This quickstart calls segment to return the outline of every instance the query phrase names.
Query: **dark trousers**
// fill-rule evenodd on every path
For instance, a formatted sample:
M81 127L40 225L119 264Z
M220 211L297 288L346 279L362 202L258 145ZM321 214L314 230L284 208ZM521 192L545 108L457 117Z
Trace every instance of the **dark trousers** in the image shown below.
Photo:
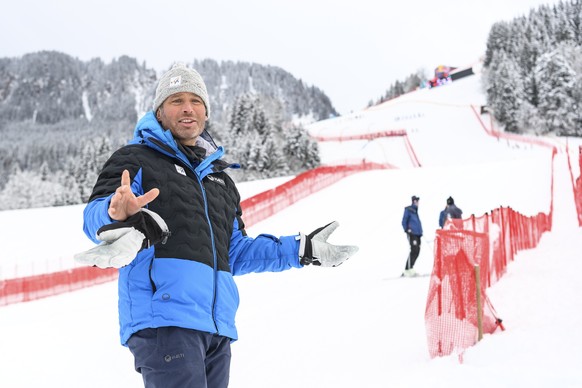
M195 330L186 329L175 327L163 327L155 329L150 328L142 330L132 335L128 341L128 346L135 359L135 370L142 374L145 388L224 388L228 387L231 355L230 342L229 338Z
M421 238L420 236L409 233L407 234L410 246L410 251L408 259L406 263L406 270L413 268L416 261L418 257L420 252Z

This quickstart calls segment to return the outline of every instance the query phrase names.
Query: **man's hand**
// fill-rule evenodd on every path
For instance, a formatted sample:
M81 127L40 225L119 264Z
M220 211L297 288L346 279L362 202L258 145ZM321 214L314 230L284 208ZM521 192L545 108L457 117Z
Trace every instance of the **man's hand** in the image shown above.
M308 235L300 235L301 239L299 253L301 265L306 265L311 264L324 267L335 267L340 265L359 250L357 246L338 246L328 243L327 240L331 234L340 224L336 221L325 226L317 229Z
M143 207L154 200L159 194L159 189L155 188L138 197L137 198L131 189L131 182L129 172L128 170L124 170L121 179L121 186L117 188L115 193L111 198L108 213L111 219L119 221L123 221L137 213Z
M73 259L82 264L93 265L102 268L120 268L131 263L139 251L159 243L164 244L171 234L165 221L156 213L142 207L138 212L124 221L116 222L106 225L100 228L97 233L97 239L101 241L99 245L87 251L76 254Z

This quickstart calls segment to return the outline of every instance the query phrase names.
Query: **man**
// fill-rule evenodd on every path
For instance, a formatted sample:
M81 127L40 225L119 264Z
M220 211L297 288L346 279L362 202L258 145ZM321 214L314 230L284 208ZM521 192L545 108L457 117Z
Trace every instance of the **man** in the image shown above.
M230 343L238 338L235 323L235 315L239 301L233 276L254 272L278 272L311 264L327 267L338 266L357 251L356 246L334 246L325 241L338 225L335 221L307 235L302 234L277 238L266 233L252 239L245 232L238 190L226 170L240 166L222 161L223 149L216 146L204 126L210 114L209 100L205 84L197 72L177 63L159 79L152 109L137 124L132 142L114 153L103 167L84 212L84 230L91 239L101 245L75 256L77 261L102 268L111 267L119 268L119 310L121 342L134 354L136 371L141 372L146 388L228 387L230 360Z
M445 209L440 212L439 219L439 226L443 229L447 220L460 219L462 218L462 210L455 205L454 199L451 196L447 198L446 203Z
M420 251L421 238L423 234L422 227L418 212L419 197L415 196L411 197L412 202L410 206L405 207L404 214L402 220L402 227L407 235L410 246L410 252L406 264L405 269L402 275L408 277L416 276L416 272L413 267L419 255Z

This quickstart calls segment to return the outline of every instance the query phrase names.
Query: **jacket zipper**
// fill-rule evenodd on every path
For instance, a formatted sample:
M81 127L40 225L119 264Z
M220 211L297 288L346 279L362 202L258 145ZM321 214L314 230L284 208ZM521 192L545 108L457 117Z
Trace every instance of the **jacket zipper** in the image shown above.
M220 335L216 321L215 313L216 303L216 294L218 269L216 248L214 234L209 214L208 203L205 189L199 174L187 159L185 160L178 154L169 152L164 145L154 138L150 138L150 142L154 145L152 148L156 149L160 152L178 160L188 167L195 175L200 186L203 197L205 213L206 219L209 227L213 256L213 276L214 274L213 283L212 308L212 318L214 326L215 326L216 334ZM151 267L153 264L154 257L150 265L150 280L155 291L156 288L151 275ZM208 163L212 162L204 160Z
M217 279L218 273L217 256L215 242L214 234L211 221L209 215L208 204L206 192L202 181L197 174L197 177L202 193L204 201L205 213L209 229L212 246L213 258L213 273L214 277L213 282L212 307L212 319L216 330L216 334L220 335L215 315L216 301L216 297Z

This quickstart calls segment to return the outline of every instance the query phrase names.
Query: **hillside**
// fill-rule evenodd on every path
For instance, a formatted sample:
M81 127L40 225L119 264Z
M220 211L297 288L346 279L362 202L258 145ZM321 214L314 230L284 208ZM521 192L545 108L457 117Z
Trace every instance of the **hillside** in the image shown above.
M22 209L32 207L82 204L87 198L99 169L112 151L127 143L131 137L138 118L151 109L159 74L133 58L123 56L108 63L96 58L86 62L57 51L42 51L15 58L0 58L0 156L0 209ZM238 104L250 104L263 115L273 129L278 148L283 148L286 129L337 115L329 98L315 86L307 84L281 68L250 63L204 59L187 64L198 70L205 80L208 91L212 113L207 124L207 129L219 144L224 144L236 123L229 121ZM41 195L35 188L42 187L43 192L51 192L50 196ZM289 170L295 173L299 166L289 163ZM267 173L260 171L258 177L271 177ZM253 136L245 133L240 138Z
M429 273L432 267L432 247L439 211L450 194L467 215L480 215L503 204L528 215L549 210L551 195L551 153L547 148L489 137L470 105L482 105L478 75L441 88L412 93L367 111L316 123L308 129L315 136L375 132L405 128L422 168L413 168L403 138L376 139L368 142L320 142L323 162L334 163L348 159L383 161L399 168L355 174L305 199L247 230L252 237L264 232L280 235L308 232L336 218L341 224L331 242L358 244L361 251L338 269L309 268L277 274L256 274L237 278L242 301L237 321L241 339L233 344L231 386L244 388L345 387L573 387L582 385L582 337L577 329L582 321L575 297L582 291L578 278L582 265L578 257L582 247L581 229L576 224L572 190L564 151L565 139L547 138L543 140L560 146L554 169L554 230L543 236L538 248L518 254L505 276L489 290L490 299L503 320L507 330L485 337L482 342L466 351L460 364L457 355L431 360L426 347L424 314L429 278L393 279L402 272L408 245L399 223L412 194L420 196L420 215L425 231L417 270ZM141 378L134 370L130 352L118 344L116 284L111 283L71 293L2 308L0 326L6 329L2 341L0 385L14 387L79 387L133 387L141 387ZM27 259L41 272L47 261L59 260L70 266L72 254L91 245L81 232L81 207L77 207L0 212L0 235L11 237L4 246L2 273L6 272L6 262L19 265ZM280 181L241 184L244 198ZM23 346L23 338L36 349ZM28 373L32 362L37 373ZM51 227L58 218L58 228Z

